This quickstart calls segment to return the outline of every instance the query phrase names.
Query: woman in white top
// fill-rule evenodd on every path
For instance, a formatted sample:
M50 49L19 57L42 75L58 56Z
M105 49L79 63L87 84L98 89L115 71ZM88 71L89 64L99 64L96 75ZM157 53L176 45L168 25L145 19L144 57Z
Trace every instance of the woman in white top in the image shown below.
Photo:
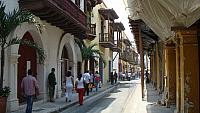
M83 74L79 74L77 79L76 80L75 87L77 91L77 92L79 95L79 104L82 105L83 105L83 101L84 89L84 81L82 75Z
M71 71L68 71L66 77L66 91L65 95L66 99L66 103L69 99L69 102L71 102L72 93L74 86L74 81L72 76Z

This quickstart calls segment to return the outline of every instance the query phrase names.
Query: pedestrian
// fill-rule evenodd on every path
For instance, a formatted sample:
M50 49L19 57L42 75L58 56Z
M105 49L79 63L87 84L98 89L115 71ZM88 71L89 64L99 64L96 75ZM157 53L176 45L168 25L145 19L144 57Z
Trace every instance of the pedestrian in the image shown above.
M89 84L90 88L89 86L90 92L92 92L94 84L94 74L92 73L90 73L90 83Z
M76 80L75 84L75 88L77 92L79 95L79 104L82 105L83 105L83 101L84 89L84 80L82 76L82 74L79 74Z
M116 85L117 81L118 76L115 70L114 77L115 83Z
M115 84L114 83L114 77L113 72L110 73L111 81L111 85Z
M51 74L50 72L48 76L48 80L49 94L50 102L55 102L54 98L55 86L57 84L55 76L55 68L52 68L51 70Z
M120 80L124 80L122 79L123 77L122 72L119 72L119 73Z
M145 74L146 78L146 83L149 83L149 76L148 69Z
M96 71L95 76L95 81L96 91L97 93L99 86L100 88L100 76L98 72L99 71Z
M66 77L65 77L66 91L65 95L66 99L66 101L67 103L69 99L69 102L71 102L72 92L74 88L74 80L72 76L71 71L68 71Z
M84 82L85 84L84 83L85 91L86 95L87 94L88 97L89 95L89 86L88 88L90 81L90 75L88 69L83 75Z
M30 68L28 71L28 75L25 77L23 79L21 83L22 94L25 95L27 103L26 109L26 113L32 113L32 111L33 99L34 95L39 95L39 86L37 81L35 77L32 76L32 71Z

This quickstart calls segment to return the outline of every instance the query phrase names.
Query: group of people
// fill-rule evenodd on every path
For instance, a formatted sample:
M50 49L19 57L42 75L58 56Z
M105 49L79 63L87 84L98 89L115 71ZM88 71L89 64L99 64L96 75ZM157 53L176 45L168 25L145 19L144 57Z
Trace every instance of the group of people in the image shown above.
M72 91L74 90L78 93L79 97L79 104L82 105L83 105L83 96L87 95L88 96L90 91L92 91L93 87L94 89L95 87L97 92L99 87L100 89L100 84L101 78L97 70L94 74L88 72L90 71L86 71L84 74L80 74L78 75L76 80L74 80L73 76L70 70L69 70L65 76L65 80L64 81L66 90L65 94L66 100L64 101L69 102L71 102L72 96ZM32 113L33 98L35 95L39 95L39 86L37 81L35 77L34 77L31 69L29 69L26 77L24 77L21 83L22 95L24 95L26 97L27 105L26 109L26 113ZM56 85L57 85L55 74L55 68L52 68L51 71L48 76L48 81L49 97L49 101L51 102L55 102L54 98L55 86Z
M68 71L64 81L66 89L65 88L66 93L65 91L66 102L68 102L68 99L70 103L71 101L72 95L72 91L75 90L79 95L79 104L82 105L83 103L83 96L87 95L88 96L89 96L89 92L92 91L93 88L96 87L96 91L98 91L98 89L100 86L99 84L101 79L99 73L98 75L98 71L97 70L95 74L89 73L89 71L87 71L83 74L80 74L78 75L76 80L74 82L74 79L72 75L71 71Z

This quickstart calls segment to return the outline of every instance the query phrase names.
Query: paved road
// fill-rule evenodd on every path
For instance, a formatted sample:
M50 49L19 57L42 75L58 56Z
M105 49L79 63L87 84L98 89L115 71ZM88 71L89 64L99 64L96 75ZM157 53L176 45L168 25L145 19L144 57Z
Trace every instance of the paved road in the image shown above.
M89 102L91 101L85 102L83 106L76 105L61 112L62 113L130 113L136 105L134 105L134 101L136 97L137 98L135 94L135 90L137 86L140 82L139 81L141 80L133 80L129 81L121 81L117 88L115 90L110 93L106 95L102 98L94 102Z

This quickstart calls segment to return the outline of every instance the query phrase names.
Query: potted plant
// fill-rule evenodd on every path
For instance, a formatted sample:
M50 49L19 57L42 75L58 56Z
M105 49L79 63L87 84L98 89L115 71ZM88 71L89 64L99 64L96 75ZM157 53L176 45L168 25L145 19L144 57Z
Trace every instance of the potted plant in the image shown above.
M0 113L6 113L6 109L2 109L5 108L6 108L7 100L8 95L9 97L10 92L11 92L9 87L7 86L6 86L0 90L0 106L1 110L0 108Z
M8 87L3 87L4 73L5 54L5 50L9 47L16 44L25 45L26 45L35 49L38 55L39 59L39 63L43 63L45 59L45 55L44 51L40 46L39 48L38 44L29 40L19 39L17 36L13 38L10 37L10 35L16 28L18 26L22 23L27 22L31 23L35 23L35 21L34 17L30 12L23 10L18 9L14 9L12 12L6 13L5 11L5 7L6 7L2 1L0 1L0 49L1 53L0 54L1 58L0 71L0 104L6 105L6 103L2 103L7 101L5 101L1 102L1 98L4 98L9 96L10 92L10 88ZM1 111L3 108L6 109L6 107L1 107L0 105ZM0 113L4 113L5 112L0 112Z

